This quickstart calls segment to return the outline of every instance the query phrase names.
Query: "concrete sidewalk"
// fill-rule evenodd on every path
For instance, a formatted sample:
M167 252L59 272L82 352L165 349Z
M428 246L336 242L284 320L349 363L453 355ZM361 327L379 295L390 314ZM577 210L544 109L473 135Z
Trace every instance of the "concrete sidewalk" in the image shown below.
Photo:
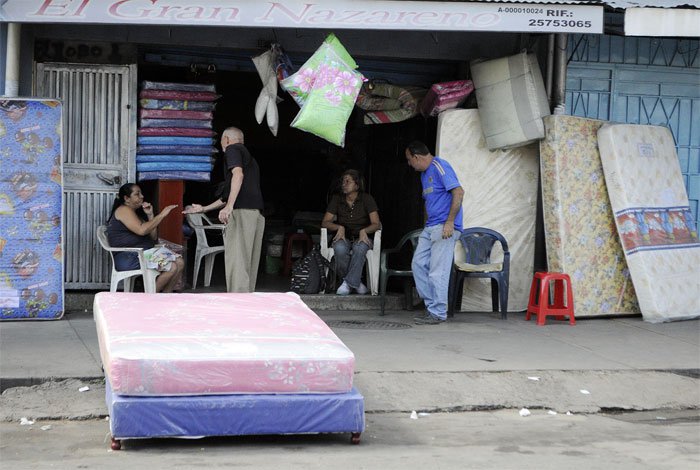
M636 317L578 320L575 326L548 319L547 326L537 327L534 320L526 322L523 314L510 314L508 320L502 322L495 313L462 313L446 324L430 326L413 326L413 311L391 311L381 318L376 311L355 312L321 311L320 315L356 355L355 384L365 396L367 412L424 410L441 411L529 407L593 412L603 409L700 409L700 320L651 325ZM66 379L103 380L94 321L90 312L68 313L62 320L41 322L0 322L0 387L4 389ZM99 397L100 408L104 408L103 398Z

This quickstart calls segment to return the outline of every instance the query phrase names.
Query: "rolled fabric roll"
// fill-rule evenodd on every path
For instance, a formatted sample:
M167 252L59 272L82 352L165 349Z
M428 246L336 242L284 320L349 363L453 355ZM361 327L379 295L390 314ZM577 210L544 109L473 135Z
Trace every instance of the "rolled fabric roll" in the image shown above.
M356 103L357 106L368 111L365 115L364 120L364 124L376 124L400 122L411 118L415 116L419 113L419 104L426 94L427 90L423 88L410 86L399 86L387 84L377 84L371 91L364 85Z

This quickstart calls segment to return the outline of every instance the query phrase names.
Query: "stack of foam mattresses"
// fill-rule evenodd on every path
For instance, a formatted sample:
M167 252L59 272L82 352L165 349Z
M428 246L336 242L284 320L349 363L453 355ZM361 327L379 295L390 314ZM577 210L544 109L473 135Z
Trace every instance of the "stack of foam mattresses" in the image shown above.
M364 399L353 386L354 355L327 326L294 293L210 294L144 294L103 292L95 295L94 312L102 361L106 377L106 397L114 449L119 448L121 439L137 438L350 432L357 443L364 428Z
M639 308L630 275L617 234L599 153L597 133L604 121L562 115L544 117L546 136L540 143L543 209L548 271L570 274L575 300L575 317L590 317L603 315L638 314Z
M139 117L140 121L136 162L139 181L159 179L205 181L210 180L212 154L216 152L213 139L212 122L216 96L214 85L157 82L145 81L141 84Z
M690 208L672 134L667 127L618 124L608 124L598 130L598 143L609 196L618 232L642 313L646 321L657 322L695 318L700 317L700 243L696 224Z
M463 203L463 228L484 227L499 231L506 239L511 253L508 311L521 311L527 308L530 284L534 267L535 232L538 179L538 158L536 145L531 145L505 150L490 151L487 147L479 112L474 109L446 110L439 114L436 150L436 154L450 163L454 169L465 192ZM492 304L490 279L466 278L461 309L469 311L490 311ZM492 262L502 261L502 249L497 243L492 254Z

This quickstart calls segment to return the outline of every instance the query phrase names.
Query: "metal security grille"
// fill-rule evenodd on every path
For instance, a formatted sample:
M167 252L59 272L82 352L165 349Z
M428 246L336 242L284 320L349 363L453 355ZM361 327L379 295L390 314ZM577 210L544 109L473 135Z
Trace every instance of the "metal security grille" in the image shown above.
M95 235L96 227L105 223L113 200L120 185L129 180L133 181L136 139L136 65L124 66L43 63L37 65L36 88L38 96L58 98L63 101L64 117L64 207L65 287L69 289L105 288L109 285L110 266L108 256L100 247Z
M648 124L668 127L674 136L681 170L683 174L692 212L700 228L700 135L700 63L697 59L700 39L685 40L649 38L623 38L608 36L575 35L570 39L569 52L571 60L567 74L566 99L567 114L590 118L635 124Z
M371 330L395 330L412 328L412 326L408 324L397 322L366 320L333 320L326 322L330 328L366 329Z

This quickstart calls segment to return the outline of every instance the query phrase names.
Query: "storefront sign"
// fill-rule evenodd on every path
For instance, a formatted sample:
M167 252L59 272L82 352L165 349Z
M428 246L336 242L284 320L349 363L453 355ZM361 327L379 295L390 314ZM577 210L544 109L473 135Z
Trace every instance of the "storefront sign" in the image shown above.
M559 32L603 33L603 6L537 4L404 1L343 0L323 1L285 0L277 2L254 0L8 0L0 0L0 21L15 22L191 25L356 29L454 31Z

